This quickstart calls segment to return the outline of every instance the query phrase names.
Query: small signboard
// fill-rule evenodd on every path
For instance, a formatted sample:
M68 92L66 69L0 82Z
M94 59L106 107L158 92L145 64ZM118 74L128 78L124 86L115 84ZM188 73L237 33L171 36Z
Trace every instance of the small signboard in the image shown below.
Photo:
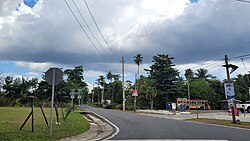
M231 115L232 115L232 111L231 107L234 106L235 108L234 100L235 102L235 98L234 87L233 83L225 83L224 85L226 98L228 101L228 114ZM238 110L236 107L234 110L236 116L240 115L239 114Z
M234 87L233 83L226 83L224 84L225 90L226 99L230 100L228 99L234 99L235 98Z
M132 96L138 96L138 90L134 89L132 91Z

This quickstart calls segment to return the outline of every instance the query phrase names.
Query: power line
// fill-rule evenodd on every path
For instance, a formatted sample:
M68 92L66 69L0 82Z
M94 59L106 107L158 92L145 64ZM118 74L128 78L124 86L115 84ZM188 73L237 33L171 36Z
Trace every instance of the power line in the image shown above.
M79 9L74 0L72 0L73 3L75 7L80 15L86 26L89 30L91 34L94 38L95 40L98 44L103 50L106 54L108 54L104 48L97 39L93 32L86 21Z
M250 1L244 0L237 0L235 1L243 2L250 3Z
M99 55L103 58L105 62L107 62L106 58L103 56L99 50L95 45L90 37L86 31L83 27L79 20L68 3L66 0L64 0L67 6L77 22L81 28L83 32L84 32L88 39L97 51ZM105 66L109 67L108 68L111 67L113 67L115 70L115 67L111 65L109 66L109 64L107 63L105 63ZM78 7L76 5L77 10L79 10L78 13L80 11ZM80 14L82 17L83 18L82 14ZM72 0L74 4L75 4L73 0ZM84 19L86 23L87 23L85 19Z
M244 54L246 55L242 55L230 58L231 59L239 59L250 56L250 54Z
M101 36L105 43L112 53L113 53L113 52L106 40L103 35L98 25L97 24L97 23L88 5L86 0L84 0L85 5L93 21Z
M85 30L80 22L71 8L66 0L64 0L67 6L74 17L77 22L81 28L82 30L85 34L90 42L91 42L92 46L94 46L94 47L97 51L100 56L102 56L102 58L106 61L105 57L104 57L95 45L87 33L86 30Z

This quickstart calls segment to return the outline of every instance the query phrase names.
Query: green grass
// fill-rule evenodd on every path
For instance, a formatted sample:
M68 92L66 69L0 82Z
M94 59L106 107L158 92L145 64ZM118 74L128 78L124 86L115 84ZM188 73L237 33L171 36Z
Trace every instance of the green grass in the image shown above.
M198 119L187 119L188 121L192 121L206 123L215 124L219 125L230 126L244 128L250 129L250 122L240 122L239 124L235 124L231 122L233 121L229 120L213 119L204 118L200 118Z
M0 107L0 140L6 140L4 141L12 140L19 141L26 140L24 141L31 140L33 141L36 140L44 141L49 140L55 140L66 137L76 135L88 130L90 127L89 123L79 113L75 112L71 112L65 121L64 123L61 110L59 110L59 120L61 124L62 125L57 125L55 124L56 120L56 116L54 111L53 122L53 134L51 139L49 136L49 126L48 128L44 119L41 111L40 108L35 108L34 111L34 133L32 132L31 123L31 117L21 131L19 129L26 118L29 114L31 110L30 108L10 107ZM44 111L46 115L48 121L49 123L50 117L50 109L48 108L44 108ZM66 114L65 110L63 114Z

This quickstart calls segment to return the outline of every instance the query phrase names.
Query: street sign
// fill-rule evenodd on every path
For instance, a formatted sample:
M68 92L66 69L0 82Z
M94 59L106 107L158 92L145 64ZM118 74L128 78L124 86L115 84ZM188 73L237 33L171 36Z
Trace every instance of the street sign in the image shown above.
M233 83L225 83L224 85L225 89L226 99L231 100L229 99L234 99L235 98L234 87Z
M132 91L132 96L138 96L138 90L134 89Z
M198 109L198 101L196 101L196 106Z
M55 71L55 75L54 73L55 77L55 81L54 84L56 85L60 83L63 79L63 73L61 69L57 68L51 68L45 72L45 78L46 82L48 82L51 86L53 82L53 70Z
M52 90L51 105L50 120L50 139L52 136L52 129L53 113L54 98L55 86L55 85L59 84L63 79L63 73L61 69L57 68L51 68L45 72L45 78L46 82L48 82L51 86L52 84Z

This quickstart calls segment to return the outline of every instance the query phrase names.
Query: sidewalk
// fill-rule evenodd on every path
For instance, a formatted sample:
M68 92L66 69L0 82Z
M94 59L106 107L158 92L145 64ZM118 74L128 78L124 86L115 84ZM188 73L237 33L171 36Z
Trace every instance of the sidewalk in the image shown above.
M153 116L158 117L170 119L180 120L184 120L188 119L197 118L197 114L196 113L190 114L190 112L179 112L177 111L175 115L171 112L164 110L138 110L136 111L140 114L144 114ZM203 112L198 111L198 117L201 118L219 119L230 120L232 120L232 116L230 116L229 117L228 112L224 111L214 112L211 113L210 111L209 113ZM240 113L240 115L235 117L237 118L235 119L239 119L241 121L250 122L250 113L245 113L245 115L244 117L244 113Z

